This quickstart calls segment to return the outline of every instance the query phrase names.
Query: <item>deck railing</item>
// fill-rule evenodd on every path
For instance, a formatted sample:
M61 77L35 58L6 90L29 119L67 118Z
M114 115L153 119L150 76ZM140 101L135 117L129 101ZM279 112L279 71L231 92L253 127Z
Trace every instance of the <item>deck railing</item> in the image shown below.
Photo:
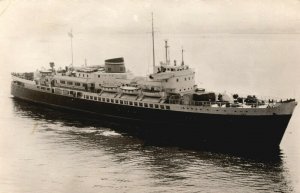
M270 107L275 106L273 105L277 102L274 101L273 103L266 102L246 103L248 102L242 103L235 103L216 101L196 101L184 102L183 100L179 99L170 99L169 102L171 104L189 105L192 106L212 106L216 105L219 107L221 107L225 105L225 107L231 107L248 108L257 108L263 105L266 105Z

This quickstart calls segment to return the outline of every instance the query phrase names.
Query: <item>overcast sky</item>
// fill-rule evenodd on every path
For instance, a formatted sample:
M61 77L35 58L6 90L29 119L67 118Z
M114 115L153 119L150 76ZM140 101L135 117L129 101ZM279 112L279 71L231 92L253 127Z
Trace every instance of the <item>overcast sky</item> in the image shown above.
M92 33L146 33L149 31L150 15L154 11L155 23L156 29L161 33L186 34L213 33L300 33L300 0L266 0L262 1L258 0L247 1L233 0L188 0L182 1L170 0L158 1L124 0L120 1L112 0L101 0L97 1L93 0L74 1L48 0L41 1L35 0L2 0L0 3L0 36L35 36L47 33L65 33L67 29L73 28L78 33L83 33L87 32Z

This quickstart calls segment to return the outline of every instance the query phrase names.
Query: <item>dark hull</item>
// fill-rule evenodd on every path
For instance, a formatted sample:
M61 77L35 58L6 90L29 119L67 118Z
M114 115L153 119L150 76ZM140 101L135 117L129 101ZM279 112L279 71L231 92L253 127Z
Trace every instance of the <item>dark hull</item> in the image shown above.
M169 143L203 148L218 149L224 148L238 150L246 150L250 149L255 151L278 149L280 143L292 115L251 116L242 116L222 115L202 114L198 113L178 112L167 110L162 110L107 103L82 99L59 95L27 89L19 85L12 84L11 92L14 97L28 101L54 107L83 112L87 116L91 116L97 118L104 118L123 124L130 125L126 130L152 140Z

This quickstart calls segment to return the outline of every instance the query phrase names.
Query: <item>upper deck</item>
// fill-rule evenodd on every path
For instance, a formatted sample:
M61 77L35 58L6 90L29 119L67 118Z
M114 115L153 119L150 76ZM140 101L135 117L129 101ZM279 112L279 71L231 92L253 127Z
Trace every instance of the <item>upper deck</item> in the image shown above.
M263 115L275 115L292 114L297 102L293 99L282 101L265 101L264 104L258 103L244 103L217 101L186 101L182 98L176 99L172 99L172 97L161 96L156 98L150 97L145 97L142 92L135 95L128 95L120 90L128 88L132 91L132 87L123 87L115 92L114 93L102 91L103 92L93 92L85 90L52 86L43 86L38 84L34 81L25 79L24 77L13 74L12 76L13 80L12 84L16 86L41 92L58 95L63 95L69 97L79 98L83 100L91 100L97 102L112 103L118 105L122 105L135 106L141 108L152 108L156 109L178 111L182 112L199 113L222 115L250 115L254 116Z

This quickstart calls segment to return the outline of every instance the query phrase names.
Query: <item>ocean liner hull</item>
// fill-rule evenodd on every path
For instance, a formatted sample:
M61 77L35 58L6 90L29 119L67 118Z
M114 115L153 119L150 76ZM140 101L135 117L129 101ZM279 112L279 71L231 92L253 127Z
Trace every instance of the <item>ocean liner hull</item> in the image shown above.
M167 142L202 148L227 148L240 150L249 149L258 151L267 149L269 150L278 148L289 122L291 115L267 115L263 116L239 115L224 115L199 113L183 112L145 108L141 108L133 106L118 105L114 104L95 101L43 92L26 88L12 83L11 88L11 94L16 98L40 104L82 112L88 116L92 114L97 117L107 117L119 123L129 123L138 126L129 128L134 128L134 133L138 133L140 136L164 142Z

